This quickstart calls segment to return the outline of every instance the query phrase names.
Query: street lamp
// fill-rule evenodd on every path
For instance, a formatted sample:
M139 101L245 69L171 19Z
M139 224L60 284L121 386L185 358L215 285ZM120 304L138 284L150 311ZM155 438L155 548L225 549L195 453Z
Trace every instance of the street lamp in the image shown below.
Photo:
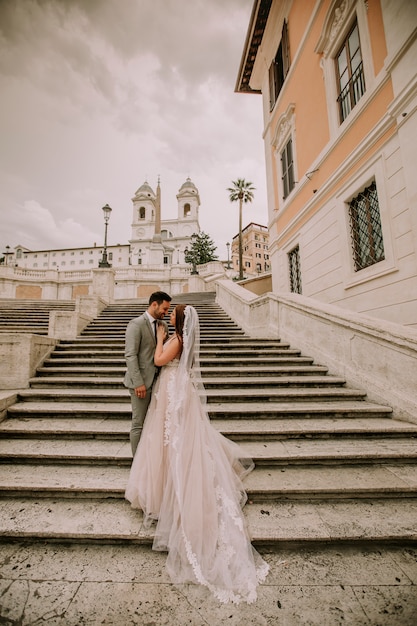
M227 249L227 269L230 269L230 259L229 261L230 243L228 242L226 243Z
M7 244L5 248L6 250L6 266L8 266L9 254L10 246L8 245Z
M107 204L102 208L104 216L105 228L104 245L103 250L102 259L99 263L99 268L110 268L111 264L108 263L107 256L107 229L110 216L112 210L110 206Z

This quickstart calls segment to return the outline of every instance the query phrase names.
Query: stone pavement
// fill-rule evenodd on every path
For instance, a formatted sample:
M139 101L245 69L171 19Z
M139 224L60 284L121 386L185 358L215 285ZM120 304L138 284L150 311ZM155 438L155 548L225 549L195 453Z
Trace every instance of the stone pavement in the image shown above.
M64 626L99 625L126 626L134 625L147 626L202 626L206 625L253 626L275 625L282 626L416 626L417 619L417 547L367 547L356 544L335 546L289 547L272 552L259 549L272 568L267 580L260 588L257 602L251 605L222 605L210 597L202 587L193 585L172 586L165 571L165 554L152 552L149 547L141 545L100 545L66 544L21 541L14 543L0 543L0 624L7 626L33 626L43 624Z

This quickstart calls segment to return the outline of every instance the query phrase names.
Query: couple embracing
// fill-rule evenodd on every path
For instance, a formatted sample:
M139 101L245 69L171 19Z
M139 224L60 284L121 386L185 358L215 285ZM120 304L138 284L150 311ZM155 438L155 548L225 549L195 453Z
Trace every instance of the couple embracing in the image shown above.
M210 423L204 400L204 389L199 370L200 332L198 315L193 306L180 304L171 311L170 322L175 332L168 338L168 327L163 319L170 309L171 297L163 292L155 292L150 297L147 312L129 323L126 332L126 358L127 370L124 382L131 394L132 408L131 447L134 456L125 496L132 506L143 511L145 528L155 524L153 550L167 551L167 569L173 583L194 583L203 585L222 603L254 602L257 597L257 585L265 579L270 567L252 547L242 510L247 498L242 479L254 466L251 459L245 459L240 447L220 434Z

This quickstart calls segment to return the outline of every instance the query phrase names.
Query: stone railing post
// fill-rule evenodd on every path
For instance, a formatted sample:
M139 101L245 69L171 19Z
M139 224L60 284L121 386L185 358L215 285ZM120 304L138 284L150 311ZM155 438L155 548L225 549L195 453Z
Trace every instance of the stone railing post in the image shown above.
M97 268L92 270L92 295L102 298L106 302L110 303L114 301L115 272L114 269Z
M50 354L56 345L57 341L52 338L34 334L24 333L10 333L0 335L0 373L1 389L16 389L27 388L29 384L29 379L35 375L37 369Z

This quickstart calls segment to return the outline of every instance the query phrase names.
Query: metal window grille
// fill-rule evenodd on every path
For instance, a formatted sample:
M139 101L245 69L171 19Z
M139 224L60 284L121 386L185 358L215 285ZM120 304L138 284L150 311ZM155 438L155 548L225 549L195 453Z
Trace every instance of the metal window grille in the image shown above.
M289 270L290 286L290 292L302 294L301 277L300 259L299 252L299 245L292 250L292 251L288 253Z
M346 118L365 92L365 81L362 58L358 28L357 23L355 23L338 54L336 58L336 68L339 86L339 95L337 99L339 107L339 113L341 124Z
M349 211L353 255L356 272L385 259L382 229L376 185L374 180L374 182L350 202Z
M285 199L289 194L294 187L294 167L293 158L292 143L292 139L290 138L281 153L282 182L283 188L283 199Z

